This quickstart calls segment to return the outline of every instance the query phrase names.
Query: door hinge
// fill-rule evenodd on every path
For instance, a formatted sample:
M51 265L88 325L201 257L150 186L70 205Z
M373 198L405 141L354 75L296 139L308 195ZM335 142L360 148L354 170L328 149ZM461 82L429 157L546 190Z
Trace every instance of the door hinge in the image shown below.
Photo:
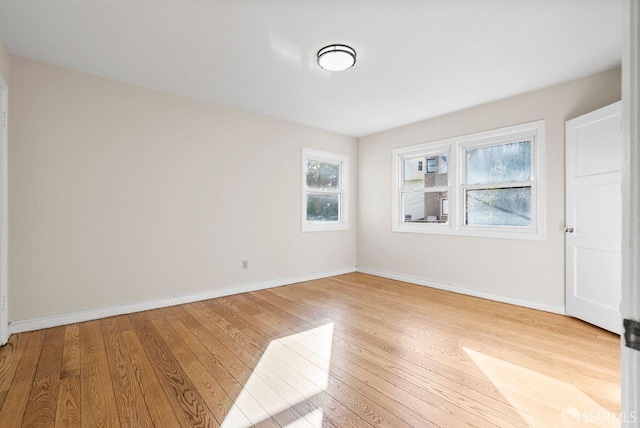
M1 306L0 308L3 310L7 309L6 308L6 296L3 296L0 304Z
M2 126L7 126L7 112L2 112Z
M624 319L623 321L625 342L625 346L636 350L640 351L640 321L633 320L629 319Z

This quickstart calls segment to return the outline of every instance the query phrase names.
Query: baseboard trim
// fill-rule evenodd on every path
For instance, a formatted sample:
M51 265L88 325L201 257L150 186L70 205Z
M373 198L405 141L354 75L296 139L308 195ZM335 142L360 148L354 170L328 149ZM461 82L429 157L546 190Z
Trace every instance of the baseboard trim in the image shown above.
M361 267L357 267L357 272L380 277L396 280L413 284L452 292L486 299L519 306L564 315L566 314L564 306L555 305L543 303L496 294L481 291L456 285L440 283L436 281L400 274L375 270Z
M204 292L192 293L125 304L97 308L49 316L9 322L9 332L12 334L70 324L143 311L171 306L216 298L235 294L272 288L302 282L351 273L356 271L355 266L339 269L264 281L242 285L232 286Z

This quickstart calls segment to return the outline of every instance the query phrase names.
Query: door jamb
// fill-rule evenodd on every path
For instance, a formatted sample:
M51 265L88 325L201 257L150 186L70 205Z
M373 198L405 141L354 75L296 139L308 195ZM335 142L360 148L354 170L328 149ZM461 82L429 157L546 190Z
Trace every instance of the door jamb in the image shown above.
M622 296L621 311L623 319L640 320L640 121L639 117L640 111L640 2L636 0L625 0L623 10L623 48L622 71L623 127L623 178L622 182L623 194ZM624 336L621 341L621 414L620 420L623 426L637 426L640 422L640 351L627 347Z
M0 75L0 91L1 95L0 104L0 112L3 117L0 117L0 345L4 345L9 340L8 313L8 203L8 85Z

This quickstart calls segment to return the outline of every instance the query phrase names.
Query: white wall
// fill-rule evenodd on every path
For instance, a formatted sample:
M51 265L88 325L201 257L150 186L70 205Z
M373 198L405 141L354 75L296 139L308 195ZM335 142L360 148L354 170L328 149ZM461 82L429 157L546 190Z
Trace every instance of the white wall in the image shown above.
M17 320L215 289L223 287L351 267L356 265L356 225L357 147L355 139L275 119L248 114L120 83L11 55L9 233L9 318ZM351 156L351 215L349 231L301 233L300 171L302 146ZM241 260L249 259L249 270L241 270Z
M408 276L419 279L468 288L484 293L488 293L550 305L564 306L564 182L565 158L564 128L565 121L619 100L621 96L620 69L608 72L402 127L359 139L358 149L359 186L358 191L358 268ZM540 241L467 237L391 232L391 184L392 149L531 121L546 119L546 240Z
M191 293L355 266L380 272L393 273L551 305L564 305L564 121L620 99L620 70L616 70L362 138L358 143L352 138L275 119L239 112L88 75L12 55L10 112L9 315L12 321ZM546 119L547 238L544 242L397 233L391 233L391 149L540 119ZM300 158L302 146L351 156L351 230L319 233L300 233ZM8 74L9 56L0 45L0 74ZM242 259L249 259L250 269L241 270Z

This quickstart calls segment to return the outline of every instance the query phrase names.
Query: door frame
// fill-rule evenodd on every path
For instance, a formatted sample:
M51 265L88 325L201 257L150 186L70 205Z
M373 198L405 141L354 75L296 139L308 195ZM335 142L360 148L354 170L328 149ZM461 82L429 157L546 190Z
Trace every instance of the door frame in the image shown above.
M623 234L622 257L622 297L621 312L624 319L640 320L640 117L640 53L640 2L636 0L625 0L623 8L623 47L622 70L623 130L623 221L622 226ZM621 341L621 421L624 426L637 426L640 422L640 358L640 351L626 347L624 336Z
M8 340L9 336L8 317L8 211L8 92L9 88L4 79L0 75L0 113L5 116L0 118L0 223L0 345L4 345Z

